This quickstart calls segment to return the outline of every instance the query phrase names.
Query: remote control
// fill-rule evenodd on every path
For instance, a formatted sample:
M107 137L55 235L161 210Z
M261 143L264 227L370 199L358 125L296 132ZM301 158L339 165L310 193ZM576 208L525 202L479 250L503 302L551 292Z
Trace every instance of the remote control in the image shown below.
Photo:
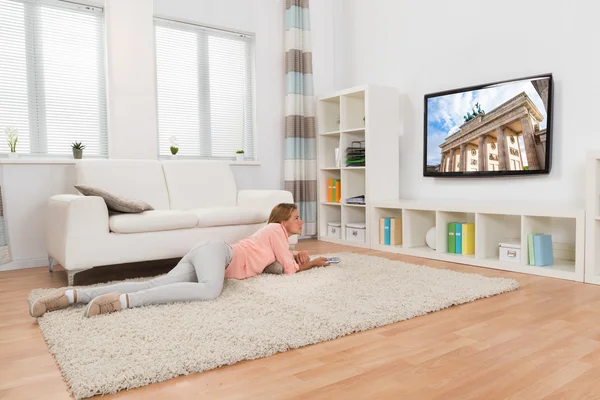
M332 264L333 263L339 263L341 261L339 257L331 257L327 259L328 263Z

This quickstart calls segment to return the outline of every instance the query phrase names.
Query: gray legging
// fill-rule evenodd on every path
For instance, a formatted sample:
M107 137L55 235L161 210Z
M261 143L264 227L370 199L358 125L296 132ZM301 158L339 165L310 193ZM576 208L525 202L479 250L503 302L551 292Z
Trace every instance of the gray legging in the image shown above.
M199 301L216 299L220 294L223 287L225 270L231 261L232 255L231 247L227 243L220 241L206 241L191 249L169 273L163 276L142 282L127 282L101 287L77 289L77 303L88 303L95 297L113 292L128 293L129 307L134 307L153 304L161 304L180 301Z

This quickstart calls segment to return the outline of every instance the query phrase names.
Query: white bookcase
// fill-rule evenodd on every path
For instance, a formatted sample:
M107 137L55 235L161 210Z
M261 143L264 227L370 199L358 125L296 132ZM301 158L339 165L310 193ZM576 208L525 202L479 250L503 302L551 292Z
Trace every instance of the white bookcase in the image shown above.
M318 236L320 240L365 247L370 247L369 203L375 199L393 198L399 196L399 153L398 140L400 127L399 104L399 95L396 89L370 85L365 85L336 92L318 99L317 108L318 212ZM359 142L365 149L365 166L346 166L346 151L354 142ZM341 183L340 202L328 202L328 179L339 179ZM347 225L355 223L366 224L365 234L354 237L346 235ZM328 226L330 222L340 223L341 239L328 235ZM347 198L365 195L365 205L347 204ZM336 164L335 148L339 149L341 163ZM359 240L364 236L364 241Z
M587 163L586 192L586 250L585 273L585 281L594 284L600 284L600 153L595 152L588 155Z
M585 230L585 210L539 204L507 203L492 204L487 202L472 203L440 201L391 200L389 201L376 201L371 204L370 239L372 249L452 262L583 282L585 266L584 258ZM566 245L574 251L554 251L554 264L550 266L530 266L527 261L527 237L529 233L541 233L550 234L557 248ZM475 255L466 255L448 253L448 222L475 222ZM380 244L379 222L381 217L400 217L402 221L402 244L394 246ZM520 260L516 263L501 261L499 257L499 244L514 239L521 244ZM431 249L425 242L426 234L432 226L436 228L436 250ZM595 188L596 215L600 215L598 201L598 184ZM600 269L596 268L596 280L600 284ZM594 227L597 233L600 226L597 218ZM596 165L596 171L600 166L600 158Z

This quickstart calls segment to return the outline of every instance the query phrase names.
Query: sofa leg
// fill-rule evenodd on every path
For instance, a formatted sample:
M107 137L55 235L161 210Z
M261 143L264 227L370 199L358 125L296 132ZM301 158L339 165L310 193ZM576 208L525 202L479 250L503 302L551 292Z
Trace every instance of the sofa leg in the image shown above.
M52 257L48 256L48 260L49 272L53 272L54 260Z

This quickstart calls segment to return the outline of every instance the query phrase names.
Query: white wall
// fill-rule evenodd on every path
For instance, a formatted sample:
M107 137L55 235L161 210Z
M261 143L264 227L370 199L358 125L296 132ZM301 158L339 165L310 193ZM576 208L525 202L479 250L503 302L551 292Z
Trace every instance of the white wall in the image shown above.
M108 115L109 158L131 158L139 159L156 158L157 150L157 112L155 75L156 75L154 30L153 19L153 8L151 0L106 0L105 11L106 31L106 47Z
M278 189L283 187L284 78L283 15L286 1L268 0L115 0L82 0L93 5L105 5L107 59L109 153L111 158L157 158L157 125L155 79L153 14L219 27L256 33L256 108L259 166L232 166L238 189ZM52 194L74 193L75 174L73 164L1 164L0 168L8 234L13 262L0 266L0 270L40 266L46 263L44 227L46 202Z
M1 164L0 169L0 181L4 208L5 228L7 232L10 252L13 261L0 266L0 271L4 270L35 267L47 264L47 258L44 233L46 204L50 196L61 193L75 193L75 173L73 164Z
M342 42L336 44L339 66L335 67L344 78L343 87L369 83L397 87L401 95L403 125L400 140L400 197L422 199L430 198L490 200L560 202L584 207L584 159L588 150L600 148L600 138L594 112L600 108L600 91L600 53L594 49L594 38L600 37L600 27L595 20L600 11L600 3L590 0L573 3L538 0L522 1L512 0L488 2L475 2L463 0L430 2L415 0L343 0L342 22L335 36ZM554 73L554 131L552 172L548 175L535 177L484 179L422 178L423 136L423 96L427 93L538 74L547 72Z

